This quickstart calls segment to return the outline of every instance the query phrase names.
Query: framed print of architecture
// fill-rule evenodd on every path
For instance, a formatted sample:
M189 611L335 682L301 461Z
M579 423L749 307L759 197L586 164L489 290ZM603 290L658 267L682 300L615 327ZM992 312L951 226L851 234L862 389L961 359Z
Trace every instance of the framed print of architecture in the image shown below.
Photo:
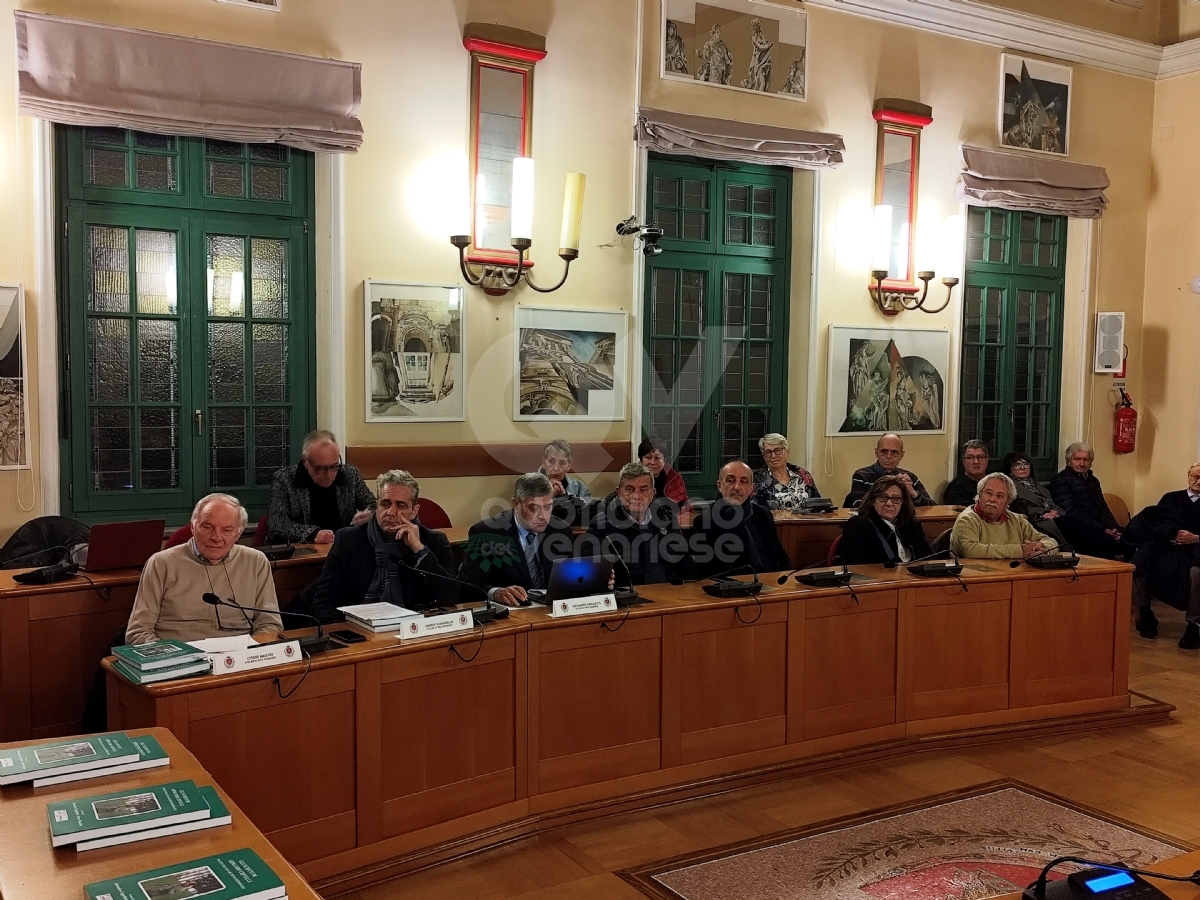
M370 280L364 282L366 333L366 421L371 422L396 422L463 421L465 406L464 348L464 288L460 285L411 284Z
M20 284L0 284L0 470L29 468L28 383L26 373L26 351L23 289Z
M1067 156L1069 148L1070 101L1072 68L1009 54L1001 54L1001 89L999 119L999 146Z
M829 361L827 407L827 436L900 432L944 433L945 428L946 397L945 387L949 363L949 332L937 329L897 329L831 325L829 329Z
M533 421L552 416L562 419L598 421L616 421L625 419L627 317L622 311L599 311L517 306L515 310L513 421Z
M692 0L661 0L663 45L659 75L666 79L697 81L715 86L757 93L765 93L801 101L806 100L807 44L807 13L751 0L713 0L709 4Z

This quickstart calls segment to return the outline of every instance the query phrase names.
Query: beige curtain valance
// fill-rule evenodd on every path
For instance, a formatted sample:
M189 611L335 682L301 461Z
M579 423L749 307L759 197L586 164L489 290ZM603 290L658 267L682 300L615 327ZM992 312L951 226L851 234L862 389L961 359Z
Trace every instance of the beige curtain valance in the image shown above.
M757 125L646 108L639 108L635 135L639 145L659 152L805 169L834 168L843 162L844 141L840 135L803 131L774 126Z
M362 144L363 130L357 116L361 99L361 66L357 63L304 56L19 11L15 12L20 113L64 124L120 127L156 133L208 137L251 143L275 142L313 151L352 152Z
M1104 190L1111 184L1104 167L1074 163L1058 158L998 151L963 146L965 166L956 189L957 198L976 205L1081 218L1100 218L1107 204Z

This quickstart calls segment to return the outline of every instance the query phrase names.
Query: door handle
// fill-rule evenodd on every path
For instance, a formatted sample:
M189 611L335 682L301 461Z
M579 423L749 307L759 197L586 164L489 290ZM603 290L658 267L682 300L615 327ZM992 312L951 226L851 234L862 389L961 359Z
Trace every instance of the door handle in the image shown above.
M196 432L197 436L202 436L203 420L203 412L199 409L194 410L194 415L196 426Z

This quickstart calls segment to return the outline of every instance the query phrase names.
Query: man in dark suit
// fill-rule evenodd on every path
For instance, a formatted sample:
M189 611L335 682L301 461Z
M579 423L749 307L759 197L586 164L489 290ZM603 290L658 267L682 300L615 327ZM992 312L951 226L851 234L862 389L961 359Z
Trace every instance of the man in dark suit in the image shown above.
M619 554L615 575L616 585L662 583L675 579L692 580L698 575L687 541L681 533L677 519L678 505L667 497L655 497L654 477L649 468L639 462L630 462L620 470L617 490L604 499L596 510L587 534L587 542L593 550L608 555Z
M391 470L380 475L376 482L377 504L374 515L366 521L338 531L315 588L311 614L323 623L336 622L344 619L337 607L375 602L389 602L414 610L453 605L458 602L458 586L454 580L454 567L449 541L443 533L425 527L419 521L419 485L407 471Z
M1075 442L1069 445L1065 453L1066 466L1049 481L1049 488L1054 502L1066 513L1055 521L1061 532L1075 552L1104 558L1129 560L1134 552L1132 546L1123 541L1123 534L1105 500L1100 482L1092 470L1094 452L1087 443Z
M1200 463L1196 463L1187 471L1188 489L1165 493L1156 506L1148 507L1137 515L1128 530L1135 533L1139 531L1144 541L1133 556L1132 561L1136 568L1133 581L1133 600L1140 613L1136 625L1139 634L1147 638L1157 637L1158 621L1151 608L1151 596L1186 612L1187 625L1178 645L1184 649L1200 649Z
M743 460L730 460L720 470L717 485L720 498L706 509L698 512L693 523L692 551L702 575L710 575L742 566L752 567L755 572L783 571L793 568L781 543L770 509L750 501L755 491L753 471Z
M566 524L552 517L554 489L546 474L530 473L519 476L515 483L511 509L471 526L459 576L464 581L486 590L494 601L511 606L527 604L530 588L541 589L547 587L554 562L571 554L572 532Z

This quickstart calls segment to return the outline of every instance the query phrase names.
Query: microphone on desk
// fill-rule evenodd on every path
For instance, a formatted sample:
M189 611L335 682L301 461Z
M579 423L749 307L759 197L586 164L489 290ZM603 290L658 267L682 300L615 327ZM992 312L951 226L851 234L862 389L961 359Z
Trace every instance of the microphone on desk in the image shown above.
M257 548L272 562L289 559L295 554L295 548L291 541L289 532L286 530L282 531L270 531L265 538L269 541L277 536L282 535L285 539L284 545L272 544L266 544Z
M624 590L615 590L614 597L618 607L628 607L650 602L640 597L633 585L632 576L628 566L609 534L605 534L602 538L600 544L601 553L603 552L604 542L608 541L618 563L624 571L628 587Z
M421 575L437 577L477 591L483 594L485 603L484 608L471 608L472 617L475 622L482 625L508 617L510 612L509 608L492 600L489 591L473 583L439 572L423 570L404 561L399 561L400 565Z
M1079 565L1079 557L1070 545L1064 542L1054 549L1047 548L1022 560L1012 560L1009 564L1012 569L1018 568L1023 564L1028 564L1042 569L1073 568ZM1065 555L1060 552L1064 548L1069 551L1069 555Z
M306 635L295 638L301 650L313 655L325 651L328 646L329 638L323 632L322 623L316 618L308 614L292 612L288 614L312 620L317 626L317 635ZM248 611L257 613L267 611L256 607L245 607L231 600L222 600L216 593L207 592L202 595L202 600L207 604L217 606L226 606L238 609L244 614ZM277 640L289 640L281 631ZM247 623L250 624L249 616Z
M942 558L948 555L953 555L950 549L937 551L916 559L911 560L904 565L910 565L936 559ZM899 564L897 561L890 560L882 564L884 568L891 569L897 568Z
M812 586L823 587L848 586L853 577L843 556L833 556L829 562L841 561L843 569L839 572L832 569L808 572L803 571L795 575L795 581Z
M749 564L742 564L707 577L715 583L702 586L702 590L711 595L719 597L738 597L755 595L761 591L763 584L759 579L756 568ZM754 577L750 583L726 577L732 573L749 571Z

